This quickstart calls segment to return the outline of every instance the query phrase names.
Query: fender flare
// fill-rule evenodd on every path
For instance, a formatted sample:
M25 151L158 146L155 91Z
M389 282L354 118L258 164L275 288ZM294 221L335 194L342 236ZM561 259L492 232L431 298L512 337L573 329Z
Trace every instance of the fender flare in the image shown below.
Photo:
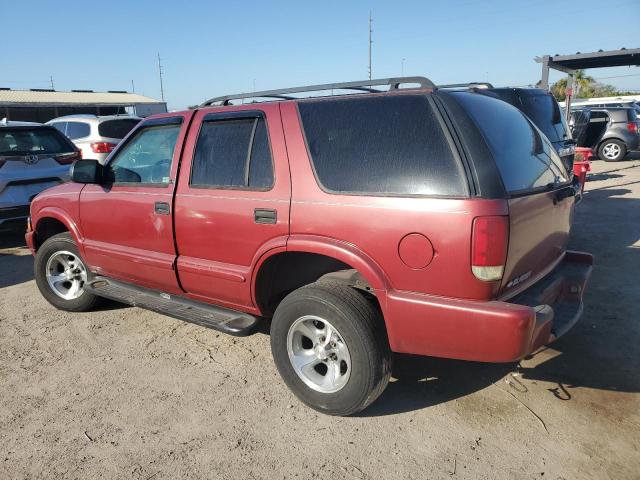
M33 226L34 232L37 232L38 226L43 219L48 218L53 218L63 223L73 238L77 246L80 251L81 255L85 256L84 251L84 240L76 223L66 211L57 207L45 207L38 211L36 220Z
M275 246L264 251L254 264L253 272L251 280L251 294L252 300L256 306L256 284L258 273L262 265L275 255L286 252L298 252L319 254L339 260L357 270L365 279L375 292L387 292L391 289L386 275L382 269L372 258L352 244L332 238L313 235L293 235L288 238L285 246L281 245ZM385 295L381 295L378 300L383 308Z

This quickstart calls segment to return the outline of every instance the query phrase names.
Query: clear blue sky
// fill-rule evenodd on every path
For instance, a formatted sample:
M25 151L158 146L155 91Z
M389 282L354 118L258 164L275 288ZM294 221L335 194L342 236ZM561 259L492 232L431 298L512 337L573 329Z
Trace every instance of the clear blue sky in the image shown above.
M0 87L25 88L47 87L52 74L56 89L131 90L131 79L138 93L160 98L156 53L161 53L165 74L165 96L171 109L180 109L220 94L299 85L367 78L368 26L369 9L373 15L373 77L400 76L404 57L404 75L426 75L437 83L488 80L497 85L526 85L540 79L540 66L533 61L533 56L640 47L640 0L483 1L479 0L441 1L272 1L166 1L137 0L100 2L94 9L88 1L67 0L61 1L0 0L0 28L3 50L0 62ZM622 67L614 69L590 70L589 74L604 81L625 89L640 90L640 67Z

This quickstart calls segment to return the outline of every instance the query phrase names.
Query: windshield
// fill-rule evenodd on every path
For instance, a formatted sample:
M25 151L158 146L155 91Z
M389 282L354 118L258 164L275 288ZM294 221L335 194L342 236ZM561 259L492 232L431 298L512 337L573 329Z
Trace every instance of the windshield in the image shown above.
M68 141L56 130L52 128L36 128L32 129L24 128L2 128L0 131L0 155L8 156L15 155L40 154L58 154L74 152L75 150L72 144Z

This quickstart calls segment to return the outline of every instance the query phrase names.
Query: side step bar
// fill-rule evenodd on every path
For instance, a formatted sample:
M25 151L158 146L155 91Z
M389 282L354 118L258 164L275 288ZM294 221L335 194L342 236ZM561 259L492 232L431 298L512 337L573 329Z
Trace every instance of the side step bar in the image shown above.
M93 294L131 305L147 309L229 334L237 336L245 336L251 334L257 326L259 319L252 315L176 296L103 277L97 276L89 283L84 285L84 289Z

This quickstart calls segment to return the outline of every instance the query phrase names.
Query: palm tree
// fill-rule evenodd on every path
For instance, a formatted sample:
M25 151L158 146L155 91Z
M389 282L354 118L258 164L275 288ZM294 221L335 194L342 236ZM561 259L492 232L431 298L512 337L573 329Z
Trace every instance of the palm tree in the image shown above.
M576 70L574 76L574 87L575 91L574 96L578 97L582 91L585 94L591 90L592 90L596 82L594 78L585 74L583 70Z

